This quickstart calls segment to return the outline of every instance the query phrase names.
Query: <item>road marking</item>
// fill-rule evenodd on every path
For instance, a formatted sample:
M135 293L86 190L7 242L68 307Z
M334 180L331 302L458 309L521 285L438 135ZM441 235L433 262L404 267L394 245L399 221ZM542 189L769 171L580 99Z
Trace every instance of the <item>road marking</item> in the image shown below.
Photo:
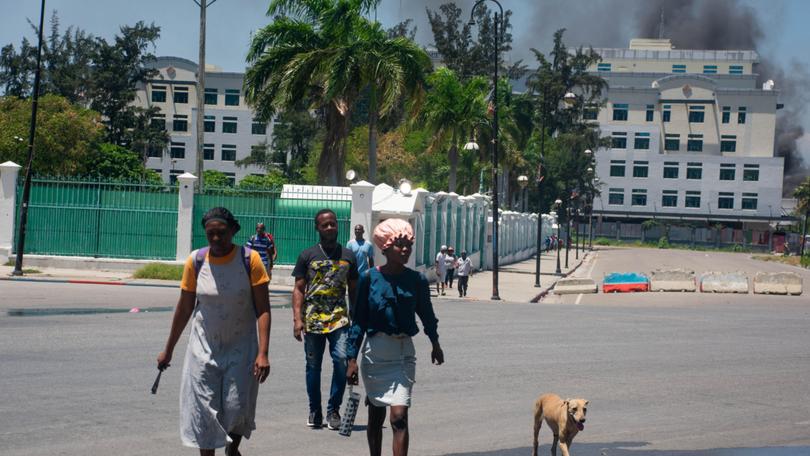
M589 269L588 273L586 277L591 279L591 275L596 263L596 259L598 255L598 253L592 257L591 265Z
M575 305L579 305L583 296L583 294L579 294L575 302Z

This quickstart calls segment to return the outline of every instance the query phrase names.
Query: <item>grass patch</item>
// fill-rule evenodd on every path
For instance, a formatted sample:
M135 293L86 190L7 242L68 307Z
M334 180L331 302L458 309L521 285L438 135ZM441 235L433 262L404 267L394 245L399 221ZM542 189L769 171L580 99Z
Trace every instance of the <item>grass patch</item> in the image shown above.
M181 281L184 265L173 265L158 263L150 263L140 268L133 273L133 277L137 279L151 279Z
M769 262L775 262L787 264L795 266L800 266L803 259L797 256L771 255L753 255L752 258L756 260L764 261ZM805 256L805 258L810 259L810 256Z
M39 274L43 272L39 270L34 268L23 268L23 270L22 270L24 274ZM9 260L3 265L11 267L15 266L15 261L13 260Z

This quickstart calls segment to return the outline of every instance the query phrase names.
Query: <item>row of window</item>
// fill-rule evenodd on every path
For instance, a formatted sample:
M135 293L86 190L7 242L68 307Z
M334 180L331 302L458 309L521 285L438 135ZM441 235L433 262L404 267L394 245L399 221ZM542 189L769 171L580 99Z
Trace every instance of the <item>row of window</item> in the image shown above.
M173 95L172 99L175 104L185 104L189 103L189 86L173 86ZM154 103L162 103L167 101L167 86L157 85L151 85L151 101ZM226 89L224 92L224 106L239 106L240 96L240 89ZM215 88L206 88L204 94L204 103L207 105L218 105L219 90Z
M759 181L759 164L743 164L742 180L746 182L755 182ZM687 162L685 178L691 180L702 180L703 164L699 162ZM635 160L632 166L632 177L637 178L649 178L649 161ZM677 162L664 162L662 178L667 179L678 179L680 174L680 164ZM736 180L736 164L720 164L719 180L724 181L732 181ZM626 173L626 160L611 160L610 165L610 177L625 177Z
M743 65L729 65L727 70L728 74L737 75L742 75L744 70ZM704 74L718 74L718 65L710 64L703 65L702 72ZM687 64L672 64L672 73L687 73ZM599 63L597 66L597 71L602 72L608 72L612 71L612 63Z
M612 121L627 121L629 116L629 104L623 103L613 103L612 108ZM705 119L705 107L701 105L690 105L688 109L688 119L689 123L704 123ZM672 104L664 104L662 108L662 121L665 123L671 122ZM722 106L721 122L724 124L729 124L731 119L732 108L729 106ZM747 115L747 107L740 105L737 109L737 124L745 124ZM645 122L654 122L655 105L647 104L645 107ZM584 111L583 116L585 120L597 120L598 110L589 108Z
M642 132L634 133L633 149L640 150L650 150L650 133ZM687 138L687 151L692 152L703 152L703 134L689 134ZM611 135L611 149L627 149L628 143L627 132L613 132ZM665 134L664 150L668 151L679 152L681 145L680 138L680 134ZM721 135L720 148L721 152L736 152L736 135Z
M237 146L232 144L222 144L220 147L220 161L236 161L237 150ZM171 142L169 146L169 154L172 159L184 159L186 156L186 144L182 142ZM208 161L215 160L215 145L207 143L203 145L203 158ZM159 158L163 156L163 151L159 148L150 148L147 156ZM264 149L265 145L255 145L251 148L260 148Z
M174 114L172 121L172 131L179 132L189 132L188 115ZM237 134L238 130L238 118L234 117L222 116L221 133ZM251 127L251 133L255 135L266 135L267 124L254 118ZM215 116L206 115L204 121L204 131L213 133L216 132L216 120ZM161 129L166 129L166 122L165 115L161 114L156 114L152 120L152 125Z
M679 194L678 190L663 190L661 197L661 207L675 208L679 207ZM631 189L630 206L644 207L648 205L648 194L647 189ZM719 192L717 200L717 209L735 209L735 196L733 192ZM685 191L683 202L683 207L688 208L701 208L701 191ZM744 210L756 210L758 203L758 193L741 193L740 208ZM610 188L608 194L608 205L625 205L625 190L622 188Z

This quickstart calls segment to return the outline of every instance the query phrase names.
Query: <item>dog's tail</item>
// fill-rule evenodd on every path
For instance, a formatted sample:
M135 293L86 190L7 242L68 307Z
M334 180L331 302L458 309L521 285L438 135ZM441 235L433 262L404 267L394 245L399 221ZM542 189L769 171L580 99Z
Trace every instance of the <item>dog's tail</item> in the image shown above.
M539 431L540 431L543 418L542 402L538 399L535 404L534 411L534 417L533 440L533 447L532 456L537 456L539 442L538 441Z

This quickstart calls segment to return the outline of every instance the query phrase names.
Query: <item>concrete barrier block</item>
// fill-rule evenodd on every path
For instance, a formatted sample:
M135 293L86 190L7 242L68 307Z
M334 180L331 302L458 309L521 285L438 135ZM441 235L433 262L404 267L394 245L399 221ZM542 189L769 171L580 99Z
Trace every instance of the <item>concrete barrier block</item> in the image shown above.
M753 282L753 291L757 294L780 294L801 295L802 291L802 278L799 274L792 272L784 272L770 273L760 272L755 275Z
M631 272L613 273L606 274L603 280L603 293L628 292L644 292L649 291L649 279L647 275L641 273Z
M667 291L692 292L696 292L696 283L694 271L689 271L681 269L676 269L672 270L658 270L652 271L650 278L650 291Z
M585 278L567 278L558 280L553 289L554 293L559 295L566 294L590 294L597 293L598 289L597 285L593 279Z
M700 288L701 292L722 293L748 293L749 289L748 276L742 272L708 272L702 275L700 283Z

